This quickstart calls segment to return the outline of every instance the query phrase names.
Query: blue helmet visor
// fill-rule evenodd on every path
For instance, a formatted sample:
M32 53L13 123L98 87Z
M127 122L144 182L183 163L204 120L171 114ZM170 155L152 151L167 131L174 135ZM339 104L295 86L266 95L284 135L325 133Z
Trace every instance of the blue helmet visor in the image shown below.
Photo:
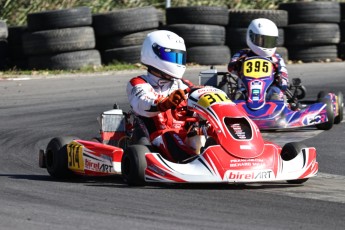
M156 55L162 60L178 64L183 65L187 64L186 63L186 51L161 47L157 44L153 44L152 47L153 50Z

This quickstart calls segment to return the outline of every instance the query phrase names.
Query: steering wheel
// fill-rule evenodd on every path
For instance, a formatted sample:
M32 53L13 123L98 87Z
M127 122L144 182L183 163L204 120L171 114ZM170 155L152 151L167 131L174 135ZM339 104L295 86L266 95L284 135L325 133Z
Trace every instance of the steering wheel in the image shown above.
M186 101L182 101L177 107L171 109L171 113L174 119L179 121L192 122L198 122L200 118L192 116L193 113L189 113L191 112L188 110Z

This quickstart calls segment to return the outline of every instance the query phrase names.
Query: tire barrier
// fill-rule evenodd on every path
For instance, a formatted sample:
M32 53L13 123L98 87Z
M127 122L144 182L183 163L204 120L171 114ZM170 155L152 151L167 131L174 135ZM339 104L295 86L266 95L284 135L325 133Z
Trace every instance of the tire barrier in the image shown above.
M48 11L28 14L27 21L27 32L23 33L22 40L23 53L28 56L28 68L33 69L57 69L64 70L79 69L86 66L101 66L101 60L99 51L95 49L96 43L94 31L92 24L92 17L91 10L87 7L79 7L77 8Z
M179 35L185 40L187 51L187 63L192 63L206 65L222 65L229 62L231 54L229 47L225 46L225 27L228 22L228 9L224 7L204 6L192 6L188 7L171 7L166 10L166 19L167 25L161 28L164 29L169 30Z
M93 28L95 29L96 39L96 47L100 50L103 64L110 64L117 61L119 62L136 63L140 62L140 46L148 33L158 29L159 25L163 23L164 19L158 10L153 7L140 7L138 8L125 9L102 13L93 15Z
M220 7L198 6L192 7L172 7L166 9L166 24L204 24L215 25L226 26L228 23L228 13L226 8Z
M187 49L187 57L189 62L192 63L196 63L202 65L213 65L226 64L230 59L231 58L230 51L229 47L224 45L220 45L216 46L195 46L188 48ZM207 55L204 54L206 53Z
M316 1L318 2L305 2L283 3L279 5L278 10L285 10L288 12L289 24L285 29L285 36L286 46L289 52L289 58L294 61L312 62L317 61L338 61L338 55L337 46L340 41L340 31L339 24L341 15L340 12L340 4L337 2Z
M340 2L340 21L339 25L340 33L340 41L338 45L338 57L343 60L345 60L345 4L344 2Z
M0 21L0 68L39 69L78 69L87 64L95 66L117 62L140 63L140 47L147 34L158 29L168 29L178 34L185 39L188 54L186 62L207 65L227 64L232 54L246 47L246 33L249 23L256 18L267 18L275 22L279 30L279 34L277 52L286 60L309 62L316 61L336 61L340 58L345 59L345 4L331 1L281 3L276 10L229 9L225 7L205 6L171 7L164 11L151 6L117 10L92 15L90 8L86 7L38 12L27 14L27 26L14 26L7 28L5 21Z

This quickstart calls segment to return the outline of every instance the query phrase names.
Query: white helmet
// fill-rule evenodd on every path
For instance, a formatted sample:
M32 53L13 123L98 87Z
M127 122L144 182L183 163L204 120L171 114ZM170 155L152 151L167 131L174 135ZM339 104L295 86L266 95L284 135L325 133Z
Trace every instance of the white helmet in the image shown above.
M250 49L255 53L260 56L267 57L272 57L276 50L277 41L278 37L278 29L274 22L268 19L264 18L260 18L258 19L254 19L250 24L247 30L246 39L247 44Z
M144 65L155 68L174 78L181 79L185 71L186 67L186 49L184 41L181 37L174 33L170 31L164 30L158 30L148 34L143 43L141 51L141 61Z

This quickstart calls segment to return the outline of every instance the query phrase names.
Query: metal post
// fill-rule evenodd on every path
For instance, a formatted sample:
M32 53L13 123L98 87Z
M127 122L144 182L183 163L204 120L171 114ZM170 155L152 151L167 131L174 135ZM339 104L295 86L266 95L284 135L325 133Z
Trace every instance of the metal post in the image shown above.
M171 5L171 0L166 0L166 8L169 8Z

